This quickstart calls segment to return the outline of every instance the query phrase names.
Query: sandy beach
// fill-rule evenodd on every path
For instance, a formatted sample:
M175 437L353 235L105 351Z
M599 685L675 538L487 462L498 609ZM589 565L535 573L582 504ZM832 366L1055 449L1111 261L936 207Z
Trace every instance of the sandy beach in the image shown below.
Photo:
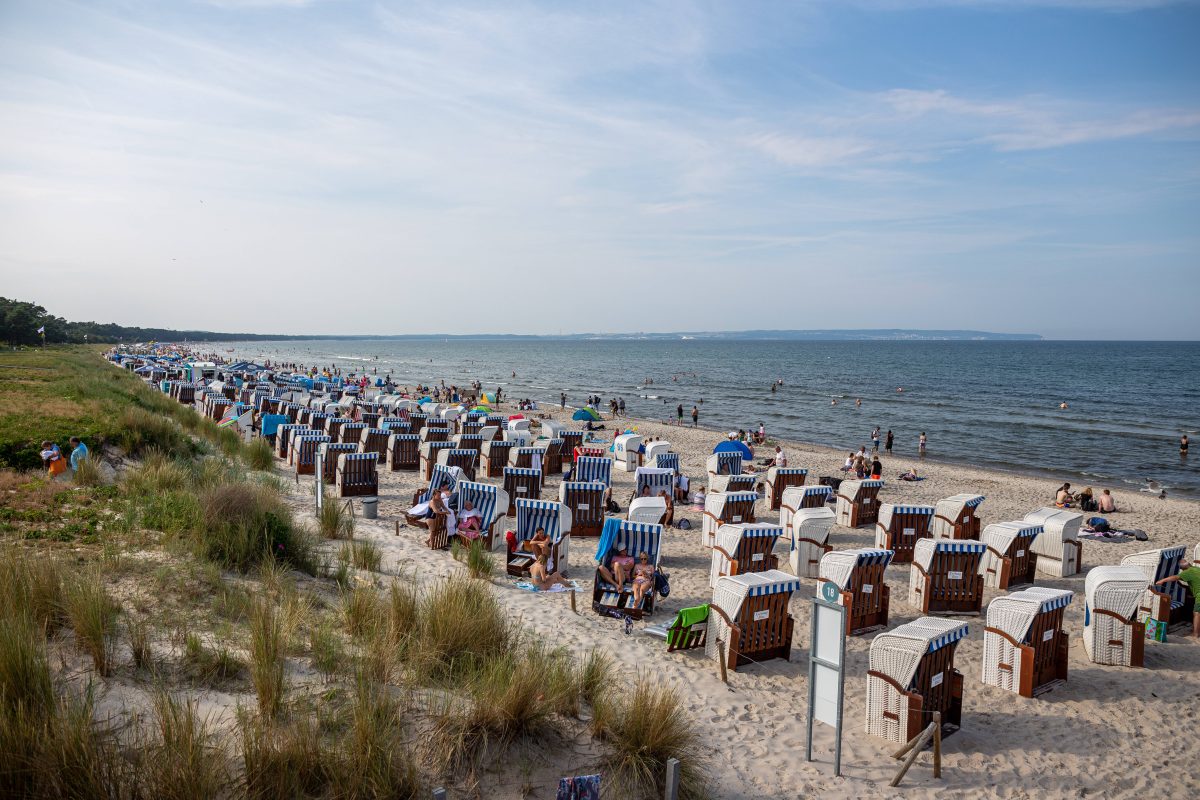
M1117 493L1118 513L1110 516L1118 528L1144 528L1151 541L1117 543L1084 541L1084 573L1065 579L1038 575L1036 585L1075 591L1064 621L1071 638L1068 682L1032 700L981 683L984 617L967 617L971 634L959 645L954 663L965 679L962 729L944 741L944 779L933 780L927 755L914 766L898 790L886 788L897 766L889 756L896 746L864 733L868 652L873 633L848 638L842 778L832 777L832 729L817 726L814 764L804 761L810 601L817 582L806 578L790 604L795 626L791 659L740 667L723 685L717 663L698 650L669 654L663 641L640 631L647 624L670 622L677 609L709 602L709 552L701 541L699 513L679 505L676 517L690 519L692 530L669 529L664 538L663 568L670 573L672 590L653 615L625 636L620 622L589 610L595 539L578 539L571 548L570 577L581 585L577 614L571 611L568 594L529 593L501 575L493 588L512 615L545 640L582 654L596 646L612 654L626 678L643 670L678 688L713 754L712 793L718 798L790 797L819 792L836 798L873 795L1027 797L1133 797L1174 778L1172 769L1194 762L1200 747L1182 726L1200 690L1200 645L1177 627L1165 643L1147 642L1144 670L1094 665L1082 647L1085 570L1118 562L1129 553L1183 543L1191 550L1199 539L1200 504L1141 493ZM946 464L904 456L885 457L881 502L928 503L967 490L988 496L981 509L982 524L1019 518L1048 502L1056 485L1043 479ZM420 581L435 581L465 569L447 554L424 547L424 529L403 526L403 512L421 482L416 473L381 471L379 519L360 520L356 536L377 542L384 554L380 584L415 571ZM670 441L686 474L702 485L706 458L722 433L643 420L621 420L621 427ZM837 475L846 451L782 441L791 466L808 467L810 484L823 475ZM907 602L909 564L888 567L891 602L889 629L920 616ZM593 763L584 749L577 763L542 764L531 778L534 786L550 786L558 775L584 773ZM834 527L830 540L836 550L874 545L874 530ZM312 515L312 478L301 478L288 498L299 516ZM614 494L624 509L633 490L634 474L613 470ZM519 782L497 774L490 797L519 797ZM893 477L911 465L926 479L915 483L896 482ZM757 509L760 522L779 519L763 499ZM557 497L557 480L551 479L542 497ZM611 442L614 423L606 420L605 440ZM985 603L1005 592L986 589ZM865 444L847 441L846 450ZM569 415L553 408L556 419Z

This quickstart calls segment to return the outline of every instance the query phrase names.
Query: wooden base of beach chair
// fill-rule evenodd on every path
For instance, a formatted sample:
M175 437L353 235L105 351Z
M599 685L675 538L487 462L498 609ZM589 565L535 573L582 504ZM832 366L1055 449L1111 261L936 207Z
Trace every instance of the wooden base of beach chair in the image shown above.
M1043 641L1043 635L1048 630L1045 625L1035 623L1029 638L1035 645L1020 644L1005 632L993 627L985 627L985 633L1001 636L1021 653L1019 675L1014 677L1013 683L1022 697L1032 698L1048 691L1067 680L1069 653L1069 635L1059 628L1049 640ZM1014 665L1000 662L998 668L1011 673L1014 669Z
M921 582L916 589L918 596L918 608L922 613L932 615L979 615L982 609L983 595L983 576L973 572L964 574L962 579L950 580L945 574L930 576L918 564L914 563L911 568L917 571Z
M887 627L889 618L890 596L890 589L882 580L872 587L873 591L869 593L849 591L840 591L841 603L845 609L846 634L850 636L861 634Z
M794 620L787 612L787 602L790 596L771 595L760 597L746 597L739 615L740 621L731 620L721 608L714 604L710 608L710 612L720 615L729 627L728 649L725 655L727 669L734 670L743 665L778 658L789 661L794 624ZM759 620L764 611L769 613ZM779 597L784 597L781 604Z
M448 532L446 524L446 516L436 514L431 518L426 520L429 533L427 543L431 549L448 549L449 545L449 541Z
M1184 602L1173 606L1171 596L1151 588L1147 592L1147 597L1152 598L1149 605L1142 604L1139 608L1138 618L1144 620L1148 618L1158 622L1165 622L1168 628L1178 625L1185 625L1190 628L1192 624L1192 618L1195 600L1189 591L1185 591Z
M644 616L654 613L654 592L650 591L644 596L640 607L633 607L633 595L631 586L628 584L619 592L614 585L607 583L597 570L593 583L593 605L599 608L617 610L635 620L641 620Z
M1013 557L1001 555L994 549L989 547L989 553L993 556L992 565L985 568L985 572L989 575L994 576L997 588L1004 590L1032 584L1035 578L1037 554L1033 553L1026 547L1017 551L1020 555Z

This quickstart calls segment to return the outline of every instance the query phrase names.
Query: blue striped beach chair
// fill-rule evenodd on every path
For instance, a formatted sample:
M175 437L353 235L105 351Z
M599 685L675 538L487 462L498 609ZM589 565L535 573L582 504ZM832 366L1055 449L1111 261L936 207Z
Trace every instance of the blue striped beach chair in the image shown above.
M318 446L323 443L328 443L332 440L328 435L313 433L301 433L293 436L290 449L291 453L291 460L295 468L295 475L310 475L314 474Z
M387 463L390 471L413 470L419 469L420 460L419 447L419 438L416 434L391 432L388 441Z
M710 455L707 459L708 487L708 493L727 491L731 476L740 476L743 472L743 460L741 452L721 452Z
M715 543L716 532L722 525L731 524L756 522L754 507L758 498L755 492L728 493L724 492L712 492L705 495L705 507L702 518L702 534L705 545L711 548Z
M545 453L545 448L533 446L519 446L510 450L508 466L520 468L529 468L542 470Z
M710 587L714 587L721 576L744 574L776 569L778 565L778 559L773 553L777 541L784 531L781 526L771 523L723 524L717 531L710 572Z
M1066 680L1068 671L1069 636L1063 629L1064 608L1072 602L1073 591L1035 587L993 599L987 607L987 623L984 636L983 682L1031 698Z
M982 563L987 551L987 545L977 541L931 538L918 540L915 546L910 578L910 604L924 614L962 614L977 615L981 612L984 589Z
M1195 601L1186 585L1181 580L1156 586L1154 582L1179 573L1180 564L1186 555L1186 548L1181 545L1126 555L1121 562L1121 566L1137 567L1146 577L1148 586L1138 610L1138 618L1142 623L1151 620L1169 627L1181 622L1190 622Z
M607 458L596 456L583 456L575 460L572 481L593 482L601 483L607 488L611 487L611 481L612 461Z
M454 443L449 441L422 441L419 446L420 458L420 471L427 480L432 476L433 468L438 462L441 451L455 448Z
M339 456L336 470L335 483L339 497L376 496L378 491L377 457L372 453L346 453Z
M894 551L893 563L911 563L913 556L913 549L917 540L931 537L930 524L935 511L934 506L918 505L902 505L886 503L880 505L875 538L876 547Z
M931 528L932 536L940 538L979 540L980 536L981 526L977 508L986 498L981 495L965 493L952 496L938 501L935 507L935 514Z
M606 489L602 484L591 482L564 481L559 488L559 500L572 512L573 526L573 536L600 536L605 516L605 497Z
M479 515L481 536L486 550L492 551L503 538L496 536L496 524L505 516L509 503L508 494L495 485L465 480L460 480L456 485L459 506L455 509L461 526L462 516L468 502Z
M779 658L790 660L794 621L789 612L791 595L801 587L800 579L779 570L766 571L722 577L717 580L710 606L709 635L706 644L706 653L709 657L724 658L728 669L736 670L739 666Z
M339 456L344 453L357 453L357 445L338 443L332 441L328 443L322 443L318 445L316 460L317 465L321 470L321 478L325 484L333 484L336 477L336 469Z
M380 428L367 428L361 432L359 444L360 452L376 454L378 463L386 463L390 432Z
M361 440L362 432L369 428L365 423L351 422L346 422L339 428L339 442L346 443L359 444Z
M468 479L474 480L476 475L476 464L478 457L477 451L469 448L452 447L447 449L442 449L438 454L438 464L457 467L461 469Z
M1037 556L1032 546L1043 530L1041 525L1022 522L1003 522L987 525L979 540L987 546L983 565L984 585L1002 589L1034 583Z
M779 510L781 506L784 492L789 488L795 486L803 486L806 480L808 472L807 468L791 467L779 467L773 466L768 469L766 478L767 494L771 510Z
M515 550L507 552L507 573L518 578L530 575L530 567L536 559L537 555L524 548L539 528L544 530L551 543L547 555L547 572L552 573L556 571L566 575L569 568L569 543L572 524L570 511L563 504L552 501L519 499L515 500L516 510L516 523L514 531L517 544Z
M384 416L379 420L378 427L388 430L393 430L397 431L402 430L407 432L410 427L408 420L398 416Z
M457 449L469 449L475 451L477 455L481 453L483 444L483 438L481 434L475 433L463 433L458 435L456 442Z
M293 434L298 431L317 433L307 426L296 423L288 423L277 426L275 436L276 456L282 459L288 459L290 454L290 445Z
M923 617L877 635L870 645L866 718L867 733L895 743L909 742L930 724L934 712L941 713L943 737L957 731L961 725L963 694L963 675L954 668L954 656L957 645L968 633L968 625L952 620Z
M516 443L495 439L488 440L484 435L481 451L481 463L484 469L485 476L490 478L501 477L503 473L503 469L508 466L509 462L510 451L516 447Z
M644 497L647 489L650 497L657 497L662 492L666 492L667 497L673 497L675 474L670 468L647 467L638 467L635 474L635 485L634 497Z
M839 596L839 602L845 609L846 635L854 635L887 626L890 602L890 591L885 581L885 569L892 562L893 552L886 549L861 548L827 552L820 561L820 580L836 585Z
M618 587L606 580L599 570L599 565L605 564L611 556L623 547L636 560L642 551L647 553L657 572L661 567L663 526L609 518L605 522L596 555L597 567L593 583L593 605L597 610L610 609L619 610L636 620L653 613L655 604L655 591L646 592L639 607L632 606L633 596L631 582L627 581L623 587Z
M881 480L873 479L843 481L838 488L835 511L837 524L850 528L855 528L865 525L874 526L878 519L878 493L885 483Z
M542 484L542 473L540 469L508 467L504 467L502 483L504 489L510 497L510 505L508 511L508 516L514 516L516 512L516 502L521 499L535 500L540 499Z
M677 475L681 472L679 453L668 452L666 453L660 453L655 456L655 467L662 469L670 469Z

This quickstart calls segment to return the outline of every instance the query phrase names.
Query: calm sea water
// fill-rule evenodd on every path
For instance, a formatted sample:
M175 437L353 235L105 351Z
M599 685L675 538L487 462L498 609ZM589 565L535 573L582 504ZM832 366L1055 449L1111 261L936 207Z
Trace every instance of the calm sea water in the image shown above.
M558 402L559 391L567 391L569 404L580 405L588 394L625 399L630 416L674 419L677 404L699 405L701 425L730 429L755 427L764 421L769 434L851 450L868 443L873 426L895 432L895 468L915 461L919 432L927 432L929 457L1020 471L1072 476L1089 485L1123 487L1161 486L1173 493L1200 496L1200 450L1185 462L1178 454L1178 436L1200 430L1200 343L1020 342L719 342L696 340L664 341L326 341L229 343L210 346L224 356L291 361L392 374L399 383L480 380L489 391L500 385L506 395ZM772 394L769 386L780 377L785 384Z

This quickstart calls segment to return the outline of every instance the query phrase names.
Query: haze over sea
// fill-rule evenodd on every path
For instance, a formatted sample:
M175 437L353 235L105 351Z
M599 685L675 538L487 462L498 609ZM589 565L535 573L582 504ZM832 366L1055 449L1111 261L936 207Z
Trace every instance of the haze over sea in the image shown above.
M559 391L566 391L570 405L581 405L588 394L625 399L629 416L674 419L677 404L700 406L700 425L723 429L748 428L764 422L770 435L851 450L867 443L874 425L895 432L894 455L883 458L886 479L917 463L918 433L927 432L930 458L1047 475L1116 491L1160 487L1177 494L1200 495L1200 453L1187 461L1179 457L1178 436L1200 430L1200 342L1095 342L877 341L861 342L557 340L506 341L432 340L333 340L203 344L228 357L339 366L345 371L391 371L397 383L480 380L489 391L502 387L506 396L558 403ZM780 377L785 384L772 394L771 383Z

